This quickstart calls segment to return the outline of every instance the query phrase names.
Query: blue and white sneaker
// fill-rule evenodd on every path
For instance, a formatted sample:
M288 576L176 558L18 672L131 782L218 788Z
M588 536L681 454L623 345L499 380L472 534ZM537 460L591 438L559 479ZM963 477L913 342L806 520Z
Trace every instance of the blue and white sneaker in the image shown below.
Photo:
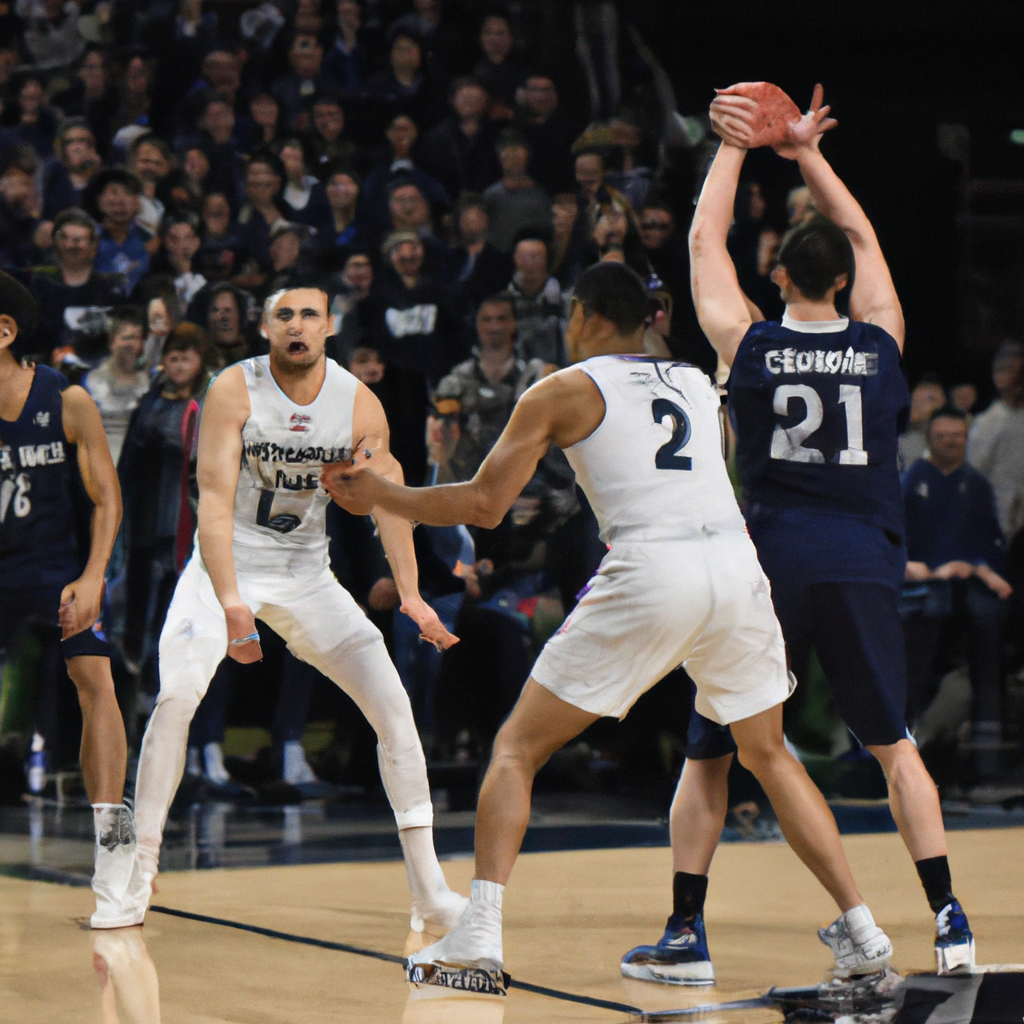
M656 945L637 946L624 955L620 965L622 975L639 980L680 985L699 986L714 985L715 974L708 950L705 928L702 915L696 915L691 926L683 917L674 915L669 917L664 935Z
M936 934L935 947L938 974L959 973L973 973L975 965L975 948L974 939L966 916L958 901L954 900L943 908L936 916Z

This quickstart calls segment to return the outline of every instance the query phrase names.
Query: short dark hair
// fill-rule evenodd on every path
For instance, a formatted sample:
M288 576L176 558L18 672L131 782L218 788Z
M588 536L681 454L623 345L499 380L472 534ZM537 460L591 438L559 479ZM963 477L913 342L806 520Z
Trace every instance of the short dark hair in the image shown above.
M852 246L847 235L838 225L821 216L815 216L812 220L789 231L782 240L777 261L778 265L784 267L793 283L803 296L813 301L821 300L835 284L838 276L846 274L848 284L852 285L855 265Z
M29 337L35 333L39 323L40 309L38 302L22 284L9 274L0 271L0 315L9 316L17 324L19 333Z
M643 281L635 271L623 264L609 261L596 264L585 270L578 279L572 297L581 304L586 319L596 314L611 322L621 335L630 335L639 329L647 320L650 310L649 295Z
M108 315L108 337L112 340L117 333L125 326L138 327L145 335L148 325L146 316L143 310L136 306L124 305L113 307Z
M154 132L146 132L135 137L130 144L128 150L130 158L134 158L140 148L144 145L149 145L158 149L165 159L172 162L174 155L173 150L165 140Z
M90 231L91 238L94 242L98 237L99 229L93 218L81 208L73 207L62 210L54 220L53 235L69 224L85 227Z
M159 233L161 238L165 238L171 228L180 224L187 224L198 235L200 234L201 226L200 218L194 213L188 210L182 210L167 215L160 224Z
M509 291L502 291L488 296L481 301L478 306L478 310L485 305L492 305L496 304L507 305L511 310L513 318L516 318L515 302L515 298Z
M967 425L969 421L968 415L964 412L951 404L946 404L930 415L928 423L928 430L937 419L945 418L958 420Z

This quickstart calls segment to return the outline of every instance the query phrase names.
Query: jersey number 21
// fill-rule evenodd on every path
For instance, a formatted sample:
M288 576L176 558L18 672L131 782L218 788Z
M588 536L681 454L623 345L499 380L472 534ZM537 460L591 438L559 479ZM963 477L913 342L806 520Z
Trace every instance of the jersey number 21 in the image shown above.
M823 464L826 460L823 452L816 448L804 446L803 442L820 428L824 419L823 400L814 388L803 384L785 384L776 388L773 401L773 410L780 417L790 416L789 406L792 399L802 400L806 413L802 420L787 429L776 423L773 433L770 452L771 458L793 462ZM835 461L842 465L868 465L868 456L863 441L863 416L861 387L856 385L840 384L838 403L844 407L846 419L847 447L837 453Z

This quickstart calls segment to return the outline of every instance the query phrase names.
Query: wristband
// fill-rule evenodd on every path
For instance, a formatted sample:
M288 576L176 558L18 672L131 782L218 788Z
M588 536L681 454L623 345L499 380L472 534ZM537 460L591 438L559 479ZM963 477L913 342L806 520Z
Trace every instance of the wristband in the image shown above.
M239 638L230 640L230 645L242 645L254 641L259 642L260 638L258 631L243 638Z

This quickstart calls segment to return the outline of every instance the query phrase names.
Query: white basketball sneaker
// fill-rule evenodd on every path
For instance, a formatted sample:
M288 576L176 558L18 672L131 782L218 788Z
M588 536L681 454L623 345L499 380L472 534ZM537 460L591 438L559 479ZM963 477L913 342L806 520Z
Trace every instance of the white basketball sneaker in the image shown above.
M136 858L136 837L132 809L124 804L93 804L95 836L95 856L92 886L96 899L96 911L91 915L90 924L93 929L121 928L137 922L125 915L123 903Z
M826 928L818 930L819 939L831 949L835 959L834 975L842 979L882 971L889 965L893 952L892 944L886 935L875 923L869 909L864 903L847 911Z

